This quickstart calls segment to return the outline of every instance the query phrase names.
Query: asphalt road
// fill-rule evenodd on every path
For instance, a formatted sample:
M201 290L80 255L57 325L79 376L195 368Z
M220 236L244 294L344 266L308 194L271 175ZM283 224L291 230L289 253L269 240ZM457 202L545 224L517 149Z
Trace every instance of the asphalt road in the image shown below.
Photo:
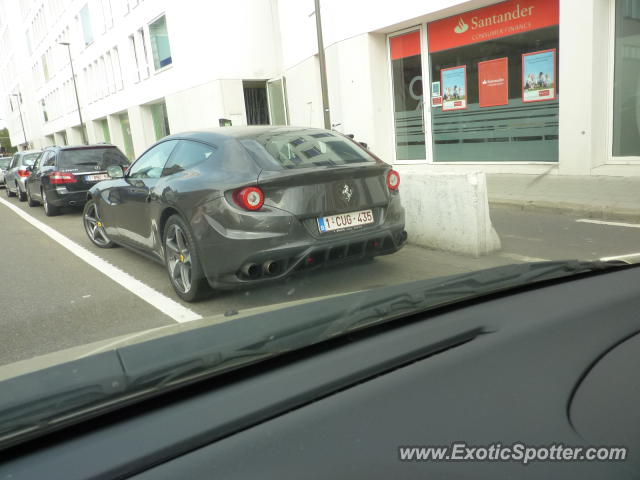
M0 310L0 366L69 347L172 324L177 320L164 312L162 298L186 309L197 318L260 306L390 285L423 278L448 275L516 262L541 259L592 258L640 252L640 228L625 227L578 222L576 218L559 215L524 212L507 208L492 208L492 218L502 240L503 250L498 254L477 258L409 246L397 253L370 261L302 274L268 286L240 291L218 293L205 301L189 304L178 299L171 288L164 267L124 248L104 250L93 246L86 237L81 222L81 211L70 211L56 217L46 217L41 207L31 208L14 198L8 199L0 191L0 283L2 287ZM161 297L160 302L142 300L126 283L119 283L107 275L105 265L114 267L128 274ZM67 239L99 258L76 255L35 226L34 222L50 227ZM25 219L7 205L15 207L29 216Z

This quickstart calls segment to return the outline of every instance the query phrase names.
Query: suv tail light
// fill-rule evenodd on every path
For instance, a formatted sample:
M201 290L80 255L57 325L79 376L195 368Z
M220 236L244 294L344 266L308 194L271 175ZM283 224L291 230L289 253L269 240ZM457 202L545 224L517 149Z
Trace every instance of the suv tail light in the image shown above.
M77 183L77 178L73 173L65 172L56 172L51 173L49 177L50 184L62 184Z
M246 187L235 191L233 194L234 201L241 207L252 212L258 210L264 205L264 195L261 189L257 187Z
M398 172L394 170L390 170L387 176L386 180L389 190L394 191L398 190L400 183L400 176Z
M18 176L23 177L28 177L30 176L30 172L27 170L19 169L17 172Z

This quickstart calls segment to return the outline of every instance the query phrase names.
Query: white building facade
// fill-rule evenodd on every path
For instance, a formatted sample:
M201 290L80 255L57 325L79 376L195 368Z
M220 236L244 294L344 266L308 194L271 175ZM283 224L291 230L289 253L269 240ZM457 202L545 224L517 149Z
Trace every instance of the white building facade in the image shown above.
M396 164L410 164L437 171L579 175L640 175L640 0L428 0L321 0L331 125L338 131L354 134L384 160ZM234 125L271 123L323 127L323 112L313 0L0 0L0 107L14 145L40 146L82 143L83 138L68 56L73 59L81 115L89 142L112 142L133 159L165 134L216 126L229 121Z

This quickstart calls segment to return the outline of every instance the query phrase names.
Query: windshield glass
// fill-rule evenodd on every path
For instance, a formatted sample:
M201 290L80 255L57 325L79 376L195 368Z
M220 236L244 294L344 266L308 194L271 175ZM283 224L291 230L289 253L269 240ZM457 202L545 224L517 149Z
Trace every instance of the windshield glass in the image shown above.
M24 154L20 156L19 165L26 166L32 166L40 155L40 152L36 152L38 153L34 153Z
M70 169L74 167L91 167L95 166L104 169L112 165L128 165L130 161L116 148L97 148L93 149L85 149L63 150L60 154L60 161L59 168L64 169Z
M258 136L253 139L247 139L240 141L243 145L257 160L260 164L271 170L305 168L323 166L337 166L375 161L366 151L336 133L319 131L314 133L293 132L288 134L278 133L270 135Z
M0 204L0 459L4 426L38 432L108 402L115 410L124 399L180 387L182 383L317 344L375 334L430 315L512 298L530 289L553 288L597 274L614 277L640 261L640 0L411 0L384 2L329 0L159 1L0 1L0 157ZM27 384L2 383L75 361L95 361L94 369L77 368ZM605 328L620 327L616 309L602 308L603 329L595 341L603 353L619 339ZM606 290L615 300L619 284L640 285L629 275ZM521 312L507 306L502 315L523 323ZM582 293L565 300L582 309ZM584 370L590 366L589 357L574 364ZM548 324L558 321L549 303ZM212 43L203 40L206 32L214 32Z

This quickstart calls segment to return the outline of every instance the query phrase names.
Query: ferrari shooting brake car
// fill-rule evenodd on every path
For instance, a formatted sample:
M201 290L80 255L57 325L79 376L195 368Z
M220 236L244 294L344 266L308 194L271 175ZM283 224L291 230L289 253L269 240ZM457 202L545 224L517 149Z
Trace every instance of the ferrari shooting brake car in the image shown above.
M107 169L111 179L99 183L90 189L83 216L84 227L90 240L99 247L127 246L165 264L174 290L184 300L193 301L208 290L242 287L283 278L295 272L346 261L393 253L403 246L407 238L404 228L405 219L399 193L400 176L392 168L356 142L339 133L322 129L266 126L262 127L228 127L171 135L154 144L125 171L121 166L113 165Z

